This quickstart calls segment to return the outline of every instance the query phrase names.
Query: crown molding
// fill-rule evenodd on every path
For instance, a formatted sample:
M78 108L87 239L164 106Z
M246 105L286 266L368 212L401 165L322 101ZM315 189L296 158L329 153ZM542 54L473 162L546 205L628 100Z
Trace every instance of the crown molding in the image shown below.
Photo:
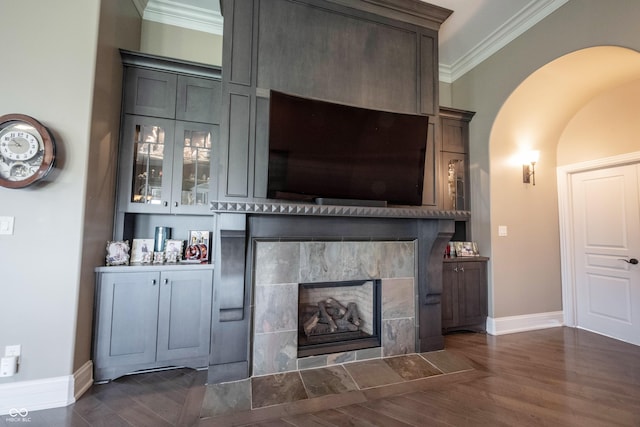
M569 0L532 0L517 14L477 44L468 52L452 64L439 64L440 80L447 83L452 83L495 53L566 3Z
M222 35L223 31L223 19L221 14L210 9L188 6L181 3L170 0L148 0L142 19L163 24L176 26L218 35ZM135 2L140 0L133 0Z
M132 2L138 12L141 18L144 14L144 11L149 0L132 0Z

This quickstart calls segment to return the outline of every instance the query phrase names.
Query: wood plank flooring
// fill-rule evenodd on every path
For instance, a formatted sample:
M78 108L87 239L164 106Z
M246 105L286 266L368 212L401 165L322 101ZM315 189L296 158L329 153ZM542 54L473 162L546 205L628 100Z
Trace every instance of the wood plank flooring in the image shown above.
M74 404L68 407L30 413L32 426L211 426L234 425L257 426L563 426L640 426L640 347L581 330L566 328L549 329L494 337L475 333L447 335L445 341L446 350L470 363L475 369L392 385L267 408L256 413L245 413L219 418L200 418L200 409L205 391L205 372L178 370L130 376L105 385L95 386ZM0 425L15 425L4 416L0 416Z

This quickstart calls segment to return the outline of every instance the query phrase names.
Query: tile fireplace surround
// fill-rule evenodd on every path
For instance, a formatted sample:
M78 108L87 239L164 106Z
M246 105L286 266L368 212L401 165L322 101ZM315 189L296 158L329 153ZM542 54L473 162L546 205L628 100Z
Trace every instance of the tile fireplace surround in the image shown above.
M344 363L353 361L440 350L444 348L441 323L442 254L454 231L454 218L450 213L424 210L416 218L410 210L406 217L360 216L345 216L345 212L275 213L270 214L222 212L217 222L221 248L216 262L224 268L215 269L219 286L214 309L212 343L223 343L209 367L208 382L215 383ZM381 320L380 331L381 344L376 347L355 350L347 346L333 350L339 353L302 357L298 358L298 288L300 284L309 283L370 280L380 279Z
M257 241L254 250L254 309L252 374L256 376L343 363L351 361L385 357L416 352L417 335L416 308L418 293L416 282L415 241ZM299 358L297 357L298 323L298 284L303 283L357 280L382 279L381 347Z

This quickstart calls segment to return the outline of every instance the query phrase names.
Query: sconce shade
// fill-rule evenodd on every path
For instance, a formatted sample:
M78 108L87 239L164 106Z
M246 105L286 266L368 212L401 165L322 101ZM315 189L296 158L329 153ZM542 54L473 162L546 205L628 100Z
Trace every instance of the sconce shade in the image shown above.
M532 183L535 187L535 165L538 160L539 156L539 151L533 151L528 154L529 164L523 164L523 183L527 184Z
M530 165L527 164L523 165L523 183L527 184L531 183L535 186L535 162Z

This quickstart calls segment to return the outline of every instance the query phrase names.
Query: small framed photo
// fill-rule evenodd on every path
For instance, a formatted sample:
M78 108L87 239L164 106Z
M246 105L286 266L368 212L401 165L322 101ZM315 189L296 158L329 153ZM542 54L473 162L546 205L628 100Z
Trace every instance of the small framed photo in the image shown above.
M479 256L477 245L475 242L454 242L456 256L461 257L466 257Z
M106 247L106 266L127 265L129 262L129 244L128 239L124 241L108 241Z
M133 239L131 249L131 256L130 263L150 263L153 261L153 257L154 239Z
M180 261L182 257L183 245L183 240L178 240L170 239L166 241L165 248L165 261L169 263L174 263Z
M202 262L206 262L209 260L210 250L211 232L207 230L191 230L189 236L188 249L184 257L191 260L198 260Z

